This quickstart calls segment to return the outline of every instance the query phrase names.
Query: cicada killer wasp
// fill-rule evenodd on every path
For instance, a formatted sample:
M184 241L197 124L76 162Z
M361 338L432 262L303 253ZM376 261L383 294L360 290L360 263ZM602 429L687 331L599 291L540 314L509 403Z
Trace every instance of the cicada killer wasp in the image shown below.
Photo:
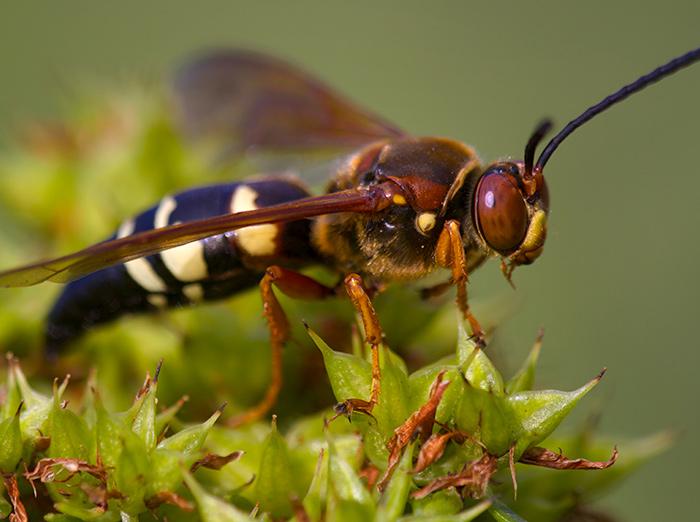
M526 144L522 161L502 160L483 166L470 146L447 138L415 137L352 104L306 74L278 60L250 52L228 51L209 54L186 66L175 79L175 98L185 131L192 136L226 133L239 150L283 150L319 147L355 148L333 173L325 194L313 197L298 177L273 176L191 189L163 198L158 204L122 223L114 237L78 252L0 273L0 285L7 287L33 285L44 281L69 282L48 314L45 337L47 350L52 354L95 325L111 321L127 313L139 313L223 298L259 283L271 338L273 362L272 381L263 400L238 419L243 422L261 417L274 404L282 383L281 350L289 335L289 323L272 289L303 299L325 299L345 290L363 321L366 339L372 348L373 376L370 398L347 400L338 410L370 412L378 399L380 371L377 351L383 335L368 292L393 282L417 280L439 268L449 269L449 281L427 291L432 294L455 285L458 306L478 340L483 341L482 330L468 308L466 276L491 257L500 258L503 272L509 280L514 267L531 263L541 255L546 237L549 197L542 171L556 149L575 129L628 96L700 59L700 48L684 54L616 91L569 122L544 148L535 162L535 150L552 125L548 119L539 124ZM311 264L324 264L343 277L337 288L328 287L295 270Z

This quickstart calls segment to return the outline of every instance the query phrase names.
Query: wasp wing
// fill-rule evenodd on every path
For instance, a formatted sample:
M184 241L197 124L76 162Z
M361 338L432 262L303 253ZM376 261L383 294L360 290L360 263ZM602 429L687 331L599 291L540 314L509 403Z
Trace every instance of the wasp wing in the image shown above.
M186 134L196 138L214 138L223 140L228 153L262 149L279 150L345 147L357 146L375 140L400 137L405 134L394 126L337 95L331 89L307 74L277 59L249 51L231 50L207 54L185 66L176 76L174 83L175 97L181 123Z
M293 221L328 214L346 212L374 212L386 206L386 197L383 186L377 185L367 189L353 189L294 201L249 211L225 215L163 227L116 239L102 242L72 254L28 265L0 273L0 286L7 287L29 286L46 281L66 282L118 263L122 263L222 233L252 225Z

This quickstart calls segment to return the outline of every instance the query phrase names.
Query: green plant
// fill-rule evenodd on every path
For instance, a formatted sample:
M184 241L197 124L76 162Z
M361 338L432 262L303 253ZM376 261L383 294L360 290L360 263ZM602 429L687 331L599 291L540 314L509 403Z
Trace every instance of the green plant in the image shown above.
M486 512L497 520L521 520L520 516L540 520L559 520L584 508L596 493L618 480L665 442L659 439L624 446L624 459L610 470L581 478L582 472L535 478L520 463L564 470L605 469L617 461L617 450L604 462L574 459L540 447L577 403L599 382L601 375L573 392L531 391L539 345L535 347L520 371L506 382L461 328L456 355L408 374L401 358L384 349L380 400L371 417L353 414L352 423L337 418L329 424L330 410L295 420L283 436L275 422L236 428L214 425L222 413L221 407L203 424L183 425L176 416L184 401L163 409L157 408L158 370L153 378L148 375L129 409L111 414L103 404L94 373L86 386L79 409L72 410L64 399L69 379L55 385L51 396L33 390L16 360L10 355L0 425L0 465L8 498L1 503L2 514L20 516L25 504L33 515L46 514L49 520L125 520L150 511L183 520L196 507L201 520L251 520L251 512L276 519L294 517L298 520L351 520L357 518L383 520L472 520ZM322 353L331 384L338 399L367 395L371 375L366 357L332 351L315 333L309 332ZM604 449L585 433L556 441L557 448L563 447L598 457ZM22 477L38 493L17 494L17 477ZM516 501L516 484L521 485Z
M285 392L276 409L278 419L234 429L221 424L219 404L228 401L227 411L240 411L260 396L266 384L269 361L268 339L255 293L242 294L228 302L174 313L167 317L126 319L85 337L53 367L45 365L40 350L41 317L54 291L49 286L0 292L0 344L15 353L34 382L31 386L15 358L9 356L0 412L0 470L5 478L0 514L22 520L23 505L31 520L133 520L150 511L167 520L233 520L293 518L297 520L455 520L490 519L573 520L587 512L590 502L669 442L666 435L635 442L595 440L588 425L572 436L555 438L552 432L603 374L572 392L532 391L539 342L514 378L505 380L485 353L474 349L461 325L455 341L452 303L440 308L420 302L412 293L401 288L380 296L376 304L391 347L413 359L411 372L402 358L383 347L381 395L372 417L358 415L326 423L333 415L329 383L337 400L368 396L370 376L365 350L355 334L351 351L333 351L322 338L338 349L351 334L330 337L339 327L354 324L345 304L304 305L280 299L292 318L305 317L322 333L307 332L294 320L293 344L285 355ZM23 144L0 157L0 261L5 267L40 255L78 248L110 233L120 219L159 199L170 190L248 173L252 167L244 162L211 173L204 151L183 142L158 94L133 92L118 99L80 101L69 124L35 126L26 133ZM531 463L557 468L606 468L616 460L615 443L622 455L612 468L598 471L540 469ZM163 376L138 380L162 359L166 360ZM56 376L70 372L73 384L49 385ZM412 345L420 345L423 362L416 363ZM195 422L215 411L207 422Z

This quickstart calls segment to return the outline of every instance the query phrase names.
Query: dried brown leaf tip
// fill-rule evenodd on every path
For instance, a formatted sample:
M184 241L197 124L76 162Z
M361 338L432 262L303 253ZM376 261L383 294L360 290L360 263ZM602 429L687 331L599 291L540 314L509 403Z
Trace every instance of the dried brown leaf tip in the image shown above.
M35 480L39 480L44 483L51 482L65 482L69 480L78 473L82 472L87 473L97 479L102 483L106 483L107 472L103 466L97 465L92 465L82 460L67 458L45 458L38 461L33 471L29 471L24 474L25 477L32 485Z
M20 498L20 494L15 475L3 476L4 485L11 502L13 510L9 517L10 522L28 522L28 518L26 510Z
M202 467L210 469L218 470L229 463L239 459L245 453L242 451L235 451L227 455L218 455L210 453L206 454L203 458L196 461L191 467L190 471L193 472Z
M117 491L108 491L106 485L102 484L95 486L85 483L81 483L79 487L86 495L89 501L98 508L104 511L108 510L108 499L120 499L124 498L122 494ZM70 496L70 492L65 492L64 496Z
M386 470L378 484L378 489L383 490L399 462L404 449L410 442L416 438L423 442L431 436L437 408L451 381L442 381L446 370L442 370L437 376L431 387L429 399L402 424L394 430L393 434L387 445L390 453Z
M151 377L149 372L147 372L143 385L141 387L137 392L134 400L137 401L141 398L147 394L153 384L153 381Z
M582 470L594 470L605 469L613 465L616 461L618 457L618 449L614 448L610 459L606 461L592 461L580 458L576 459L570 459L559 453L553 452L541 447L533 447L524 452L520 459L521 463L556 469L569 470L573 469Z
M367 463L358 473L359 478L364 480L367 484L367 488L371 490L378 481L379 479L380 471L377 467L370 463Z
M298 522L311 522L311 519L303 504L299 498L295 496L291 496L290 501L294 514L294 519Z
M145 504L147 508L153 510L164 504L170 504L175 506L184 511L190 512L194 510L194 505L185 499L173 492L167 491L162 491L145 500Z
M474 498L482 498L485 494L486 488L491 478L497 469L497 457L486 453L479 459L471 462L466 465L461 472L437 478L427 485L411 494L412 498L419 499L423 498L434 492L448 488L454 487L462 490L460 492L463 497L468 496Z
M421 448L415 465L413 471L414 474L422 471L441 458L449 441L454 439L457 443L462 443L470 437L460 431L450 431L440 434L438 433L431 435Z

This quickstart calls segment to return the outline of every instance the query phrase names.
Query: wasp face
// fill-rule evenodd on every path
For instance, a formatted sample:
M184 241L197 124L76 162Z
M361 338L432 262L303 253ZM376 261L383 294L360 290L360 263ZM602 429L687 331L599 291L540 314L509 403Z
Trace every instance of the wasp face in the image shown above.
M473 218L481 238L491 250L510 262L511 267L523 264L530 264L541 254L546 236L546 222L549 205L547 188L542 173L526 176L524 162L496 162L487 167L477 184L474 194Z

